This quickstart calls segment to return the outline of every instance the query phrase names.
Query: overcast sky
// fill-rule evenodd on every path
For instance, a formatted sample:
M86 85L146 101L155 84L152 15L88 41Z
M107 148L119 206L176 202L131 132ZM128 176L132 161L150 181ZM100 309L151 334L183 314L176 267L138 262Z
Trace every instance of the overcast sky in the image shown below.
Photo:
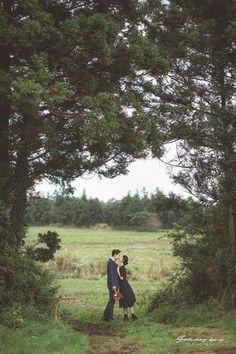
M158 188L166 194L171 191L183 196L187 196L188 195L180 186L174 185L168 175L168 171L167 165L156 159L150 159L143 160L138 160L130 165L128 175L122 175L112 179L104 178L101 179L96 176L88 178L89 179L81 178L77 179L73 184L75 191L74 196L81 196L85 188L86 196L94 198L96 197L100 200L106 201L113 198L120 199L129 192L133 195L138 191L141 192L144 187L148 193L153 193ZM41 192L41 194L46 195L48 193L52 194L56 187L43 182L35 189Z

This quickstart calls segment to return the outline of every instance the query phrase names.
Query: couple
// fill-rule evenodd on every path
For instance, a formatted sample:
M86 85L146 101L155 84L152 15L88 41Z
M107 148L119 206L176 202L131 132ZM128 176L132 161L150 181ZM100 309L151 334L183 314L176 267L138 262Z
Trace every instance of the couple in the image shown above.
M103 314L103 320L108 321L113 319L113 312L115 301L114 296L119 289L123 296L119 301L119 307L123 308L124 316L124 321L128 320L128 307L130 310L132 320L137 320L137 316L134 313L134 304L136 301L134 293L129 283L126 278L126 269L125 267L128 263L128 257L124 255L123 258L119 249L112 250L112 255L109 260L107 264L107 286L109 290L109 300ZM119 262L118 266L116 262Z

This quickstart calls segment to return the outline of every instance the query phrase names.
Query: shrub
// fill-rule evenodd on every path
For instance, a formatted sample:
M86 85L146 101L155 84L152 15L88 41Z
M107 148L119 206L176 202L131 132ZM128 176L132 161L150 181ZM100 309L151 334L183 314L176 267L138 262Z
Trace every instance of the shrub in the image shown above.
M48 232L43 234L39 233L38 236L37 241L35 245L27 246L26 249L26 254L31 258L37 261L46 262L52 259L54 259L54 256L55 252L61 248L60 243L61 241L58 234L56 232L48 231L46 231ZM41 245L41 247L38 246Z
M24 318L29 312L25 311L26 307L31 309L31 315L34 308L35 309L35 313L42 314L50 313L54 307L57 301L57 287L55 283L53 275L51 274L26 255L19 254L5 249L0 251L0 319L2 323L6 322L9 325L15 326L19 323L18 319Z
M226 306L235 306L236 284L236 261L235 257L230 256L229 243L224 225L226 225L224 209L219 205L201 210L195 210L192 219L188 219L183 230L178 230L174 231L169 234L172 238L173 250L174 255L180 260L178 269L170 279L168 285L155 295L151 303L150 308L157 308L166 304L186 304L188 305L200 303L215 299Z

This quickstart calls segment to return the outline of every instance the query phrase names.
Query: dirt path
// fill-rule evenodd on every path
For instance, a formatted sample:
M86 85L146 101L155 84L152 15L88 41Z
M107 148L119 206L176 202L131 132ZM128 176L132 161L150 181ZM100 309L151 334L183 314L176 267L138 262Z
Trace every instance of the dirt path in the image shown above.
M88 323L76 320L70 320L69 325L75 330L85 334L89 337L91 345L92 350L87 354L138 354L139 348L139 338L129 342L124 334L114 332L114 327L111 325L113 324L105 323L98 324Z
M138 354L141 348L141 344L138 337L132 337L132 340L122 333L117 331L111 323L102 323L100 324L90 323L73 319L68 322L71 327L75 330L85 334L89 337L90 342L91 346L91 351L87 354ZM222 348L215 348L211 350L210 348L203 349L199 350L193 351L190 351L195 354L236 354L236 343L232 342ZM199 335L200 329L199 327L194 328L182 327L177 327L177 331L173 327L173 333L177 332L181 331L188 335ZM207 333L201 330L201 335L215 336L217 335L218 337L226 335L226 334L223 330L215 328L208 328ZM171 348L171 353L176 354L184 354L177 346ZM157 354L159 353L157 348Z

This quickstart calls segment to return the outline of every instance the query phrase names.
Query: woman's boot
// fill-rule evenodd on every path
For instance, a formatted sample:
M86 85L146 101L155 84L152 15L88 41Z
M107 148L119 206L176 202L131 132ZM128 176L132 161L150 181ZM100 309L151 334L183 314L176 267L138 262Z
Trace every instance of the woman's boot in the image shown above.
M122 320L127 321L128 319L128 315L126 314L124 314L124 319Z
M138 318L135 314L131 314L131 318L133 321L138 319Z

